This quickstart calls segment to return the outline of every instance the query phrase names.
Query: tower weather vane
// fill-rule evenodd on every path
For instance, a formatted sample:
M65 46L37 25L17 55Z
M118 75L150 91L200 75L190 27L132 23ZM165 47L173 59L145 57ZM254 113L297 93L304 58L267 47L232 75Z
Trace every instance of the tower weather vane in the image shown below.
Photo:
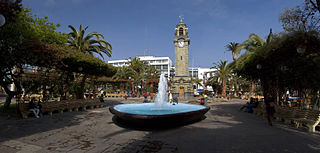
M179 16L180 20L180 22L184 22L183 21L184 18L181 16Z

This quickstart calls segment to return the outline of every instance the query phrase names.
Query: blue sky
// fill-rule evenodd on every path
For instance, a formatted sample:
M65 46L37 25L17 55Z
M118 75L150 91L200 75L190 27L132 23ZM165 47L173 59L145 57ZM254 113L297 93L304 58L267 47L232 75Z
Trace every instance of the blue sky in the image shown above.
M77 28L81 24L84 26L89 26L88 32L98 32L104 35L106 41L110 42L113 48L113 53L111 58L106 57L105 60L123 59L140 55L168 56L174 61L174 47L173 43L175 26L179 23L178 15L183 15L184 21L189 28L189 35L191 42L189 51L190 55L190 66L211 67L213 62L217 62L221 59L231 61L232 59L231 52L226 51L225 46L232 41L240 43L247 39L250 33L255 33L265 38L271 27L275 33L283 31L279 19L280 13L284 12L284 8L292 8L303 3L303 0L24 0L22 5L33 10L31 11L41 17L48 16L50 21L62 24L58 30L64 32L71 32L67 25L72 25Z

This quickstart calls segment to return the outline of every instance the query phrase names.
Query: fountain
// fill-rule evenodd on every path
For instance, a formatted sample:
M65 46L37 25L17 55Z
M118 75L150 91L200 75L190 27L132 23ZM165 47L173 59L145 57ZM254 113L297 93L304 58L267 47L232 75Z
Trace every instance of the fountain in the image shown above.
M182 124L194 122L200 120L204 115L210 108L206 106L190 104L178 103L169 103L168 100L168 92L167 94L168 88L167 81L164 75L165 74L161 74L158 89L158 93L155 99L155 103L126 104L122 104L114 106L109 108L109 111L122 120L126 122L137 124L152 125L159 125Z

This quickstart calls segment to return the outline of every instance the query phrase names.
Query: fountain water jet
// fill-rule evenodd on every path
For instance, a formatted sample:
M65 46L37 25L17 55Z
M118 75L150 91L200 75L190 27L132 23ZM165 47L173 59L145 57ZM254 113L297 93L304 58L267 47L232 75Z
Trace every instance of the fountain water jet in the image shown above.
M141 124L157 125L170 124L190 123L201 119L204 115L210 108L206 106L180 103L175 105L168 103L168 86L167 81L164 75L165 74L161 74L159 83L158 92L154 103L132 104L122 104L114 106L109 108L110 112L114 114L117 117L125 121L130 123Z
M167 81L164 75L165 74L161 74L160 76L160 80L158 86L158 93L156 97L154 103L155 101L155 108L153 109L166 109L165 106L165 105L168 101L168 86Z

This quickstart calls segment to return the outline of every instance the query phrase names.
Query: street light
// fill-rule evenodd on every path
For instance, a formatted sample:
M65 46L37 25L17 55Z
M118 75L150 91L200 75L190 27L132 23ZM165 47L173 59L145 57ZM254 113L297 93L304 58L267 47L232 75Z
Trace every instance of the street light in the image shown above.
M0 0L0 27L2 27L6 22L5 16L1 13L6 12L8 12L10 9L10 4L8 3L14 3L17 1L15 0Z
M0 15L0 27L2 27L5 23L5 18L1 13Z
M262 66L261 64L257 64L256 68L259 70L263 67Z
M83 69L81 66L77 68L79 69L78 70L81 72Z
M301 47L300 47L296 49L297 53L301 54L305 52L306 49Z
M151 80L150 90L150 94L153 93L153 73L151 73L151 78L150 82Z
M129 77L129 94L131 94L131 77Z

